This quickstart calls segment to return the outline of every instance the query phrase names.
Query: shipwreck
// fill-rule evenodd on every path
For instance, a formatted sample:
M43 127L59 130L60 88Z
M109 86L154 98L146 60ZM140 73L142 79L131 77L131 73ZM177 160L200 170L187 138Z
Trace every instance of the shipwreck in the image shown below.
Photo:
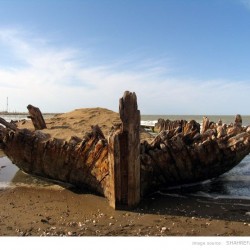
M140 111L138 110L136 94L126 91L119 102L119 114L111 111L105 116L111 119L110 124L98 124L98 115L102 110L98 108L95 120L96 124L92 124L87 131L80 131L73 130L69 138L62 137L65 130L69 129L66 122L59 124L55 123L58 117L54 117L50 121L44 120L42 114L39 109L31 105L27 106L34 128L28 127L26 122L6 122L2 117L0 120L0 147L9 158L23 171L27 173L73 184L79 188L87 188L107 198L111 206L115 208L130 207L136 206L145 195L152 191L171 186L198 182L217 177L233 168L250 152L250 127L242 126L242 119L240 115L236 116L234 124L226 125L219 121L218 123L210 122L207 116L203 118L202 126L194 120L190 121L181 120L173 121L159 119L154 128L157 132L154 136L144 131L140 124ZM85 121L82 119L78 124L79 129ZM74 114L69 118L73 122Z

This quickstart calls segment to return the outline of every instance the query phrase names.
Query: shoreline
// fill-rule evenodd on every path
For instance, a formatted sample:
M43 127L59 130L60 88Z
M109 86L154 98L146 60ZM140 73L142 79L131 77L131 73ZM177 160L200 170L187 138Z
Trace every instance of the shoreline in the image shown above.
M4 111L6 112L0 112L0 116L3 115L11 115L9 116L18 115L24 115L25 116L30 114L27 112L8 112ZM50 113L44 112L43 115L53 115L64 114L62 113Z
M104 198L91 193L77 190L66 189L59 186L61 188L43 188L18 187L4 190L0 190L0 235L3 236L250 236L250 201L246 200L232 200L218 199L214 200L198 197L190 197L186 198L163 196L156 193L143 199L139 206L135 209L129 210L115 210L108 206L108 201Z

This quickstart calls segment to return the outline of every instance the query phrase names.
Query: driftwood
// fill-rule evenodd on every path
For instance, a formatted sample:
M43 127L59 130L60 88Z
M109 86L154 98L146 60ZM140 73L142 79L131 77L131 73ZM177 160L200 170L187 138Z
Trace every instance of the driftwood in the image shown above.
M234 124L226 125L221 122L216 123L210 122L208 118L204 118L204 123L201 130L200 124L195 121L167 121L161 120L160 133L150 142L145 141L141 142L139 138L140 128L140 112L137 108L136 93L125 92L123 98L121 98L119 111L122 124L113 129L106 139L98 125L92 126L92 132L88 133L82 138L74 136L68 141L51 137L40 130L32 131L25 129L17 129L2 119L0 121L5 127L0 126L0 145L8 157L21 169L26 172L73 184L80 188L88 188L108 198L111 206L115 208L124 207L132 207L138 204L141 198L149 192L174 185L192 183L209 179L216 177L228 171L238 164L250 151L250 129L243 127L241 117L237 115Z
M28 110L30 115L28 117L29 119L30 117L35 128L35 130L41 130L46 128L46 124L43 117L41 112L40 109L29 104L27 107Z

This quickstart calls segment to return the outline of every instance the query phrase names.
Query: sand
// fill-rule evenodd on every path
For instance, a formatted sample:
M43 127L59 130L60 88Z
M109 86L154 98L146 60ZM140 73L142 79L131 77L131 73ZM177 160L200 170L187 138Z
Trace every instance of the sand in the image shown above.
M113 127L115 127L122 123L118 113L107 109L96 107L98 108L87 108L77 109L73 111L67 113L56 115L53 117L45 120L47 127L48 128L43 130L44 133L48 133L51 137L65 140L69 141L72 136L76 136L82 138L86 133L91 132L91 125L98 125L101 129L105 137L108 138L109 133ZM34 127L31 121L22 121L17 124L19 129L27 128L34 131ZM154 137L149 133L142 129L141 132L141 140L152 140Z
M105 198L86 192L76 192L78 191L62 188L37 188L19 187L0 191L0 235L13 236L250 236L250 202L241 200L213 200L193 197L185 198L164 196L157 194L151 195L143 200L138 208L131 210L116 211L109 206Z
M131 210L123 210L117 211L111 208L105 198L86 191L85 192L58 185L47 185L49 186L26 187L22 186L0 190L0 235L13 236L250 236L250 200L216 200L194 197L174 197L161 195L156 193L144 198L138 208ZM66 140L70 139L71 135L82 137L90 130L90 126L98 124L107 137L110 128L120 123L118 114L112 111L99 108L94 109L80 109L48 119L46 123L49 129L44 131L52 136ZM20 122L19 128L25 127L33 129L30 122ZM148 133L143 132L145 138L152 138Z

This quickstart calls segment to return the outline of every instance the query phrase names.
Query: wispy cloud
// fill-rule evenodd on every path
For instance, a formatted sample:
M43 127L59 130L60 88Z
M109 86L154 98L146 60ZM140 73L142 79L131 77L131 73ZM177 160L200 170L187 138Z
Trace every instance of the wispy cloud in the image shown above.
M240 0L240 3L248 9L250 10L250 0Z
M130 60L116 60L112 63L100 64L91 60L89 56L89 51L83 48L79 49L52 46L50 42L44 39L37 38L26 32L13 29L0 29L0 45L7 49L4 53L12 55L12 64L0 68L0 89L1 95L0 110L5 108L5 97L9 96L10 110L24 111L29 103L39 107L44 112L65 112L76 108L102 106L117 111L119 99L126 89L137 93L139 108L142 113L169 114L214 114L227 113L232 114L250 112L242 103L249 107L248 95L250 88L245 82L232 82L222 79L202 81L198 79L182 79L177 76L173 77L173 68L169 64L169 60L164 58L159 60L148 58L138 60L132 56ZM3 64L0 57L0 65Z

